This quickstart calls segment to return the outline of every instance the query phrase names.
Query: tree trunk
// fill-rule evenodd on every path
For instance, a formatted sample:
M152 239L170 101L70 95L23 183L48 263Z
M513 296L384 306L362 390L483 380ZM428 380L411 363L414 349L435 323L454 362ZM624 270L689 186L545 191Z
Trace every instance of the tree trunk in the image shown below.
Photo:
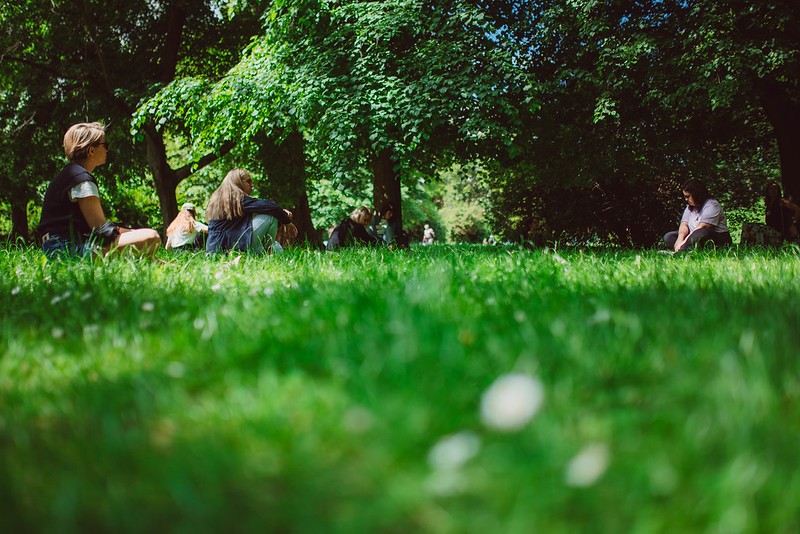
M790 196L797 202L800 198L800 105L792 102L787 91L776 82L772 81L766 81L759 85L759 92L762 106L768 119L773 127L778 146L784 196Z
M11 208L12 228L12 236L16 238L21 237L24 241L29 241L29 223L27 211L27 198L12 198L10 201Z
M307 193L304 181L302 191L300 191L296 199L293 212L293 221L298 230L298 238L299 242L304 242L311 246L322 248L322 241L319 234L315 230L311 217L311 212Z
M401 186L400 178L395 169L396 162L392 158L390 149L383 149L375 158L372 163L373 171L373 203L376 210L380 210L383 205L388 202L395 206L394 216L398 219L399 225L402 229L402 209Z
M262 148L259 152L259 158L269 179L268 193L277 201L292 211L294 224L298 230L298 242L303 242L316 247L322 247L322 242L313 225L307 192L306 179L305 143L301 132L294 131L279 145L269 138L262 139Z
M233 148L234 143L229 141L224 142L217 152L208 154L178 169L171 168L168 163L166 149L162 135L152 125L148 125L143 130L146 142L148 165L153 176L155 188L159 199L160 207L165 229L174 220L178 213L176 190L178 184L198 170L203 168L225 155Z
M169 83L174 80L179 57L179 53L182 42L182 33L186 22L187 16L183 7L176 2L170 2L165 12L166 32L164 39L164 46L161 55L159 78L162 83Z
M177 186L180 180L175 170L169 166L163 136L153 125L149 124L144 129L148 165L153 176L165 230L178 214L176 191ZM167 7L165 17L166 28L164 45L160 55L158 78L162 83L168 83L174 80L178 61L183 29L186 22L186 13L179 3L171 2Z
M145 133L148 165L153 176L154 183L159 200L162 217L165 227L174 220L178 213L176 191L178 180L176 171L171 168L167 161L166 149L164 144L162 135L153 128L147 127Z

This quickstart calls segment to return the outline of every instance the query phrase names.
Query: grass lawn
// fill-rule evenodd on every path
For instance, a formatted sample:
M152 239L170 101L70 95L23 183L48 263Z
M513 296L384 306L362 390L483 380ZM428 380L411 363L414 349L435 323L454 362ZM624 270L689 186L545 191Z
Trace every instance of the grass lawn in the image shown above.
M737 250L672 257L652 251L535 251L497 248L432 246L405 252L360 250L329 254L297 250L278 256L240 260L160 252L173 266L126 258L48 264L37 250L0 249L0 531L361 532L798 532L800 528L800 250Z

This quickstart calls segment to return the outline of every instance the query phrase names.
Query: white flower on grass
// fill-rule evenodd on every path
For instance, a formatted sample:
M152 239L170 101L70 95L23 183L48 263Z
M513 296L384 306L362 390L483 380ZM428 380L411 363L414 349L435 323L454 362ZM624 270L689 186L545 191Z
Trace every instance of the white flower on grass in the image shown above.
M166 369L166 374L171 377L177 379L183 377L185 373L185 369L183 364L176 361L171 361L168 365Z
M550 330L553 335L557 337L561 337L565 335L568 331L567 324L561 319L556 319L550 326Z
M575 487L587 487L592 485L601 477L608 467L610 453L607 446L603 443L593 443L583 448L568 464L565 474L565 481L567 485Z
M221 288L221 284L213 284L210 289L214 292L218 292Z
M141 307L141 309L145 312L151 312L155 309L154 303L150 302L144 302Z
M431 448L428 455L428 463L435 470L453 470L458 469L477 454L480 450L481 444L480 438L472 432L467 431L463 431L458 433L449 435L444 437Z
M15 286L11 291L11 295L15 295L19 294L21 289L20 286Z
M481 403L481 417L484 424L492 429L504 431L513 431L518 430L525 426L540 409L544 400L544 389L539 379L523 374L508 374L497 379L483 395Z
M374 417L370 411L362 407L357 406L349 409L344 415L343 422L346 429L353 434L362 434L371 428L374 422Z
M56 339L62 339L65 333L65 330L59 327L55 327L51 329L51 333L52 337Z
M593 316L588 319L588 324L598 324L607 323L612 320L612 315L610 310L603 308L597 310Z

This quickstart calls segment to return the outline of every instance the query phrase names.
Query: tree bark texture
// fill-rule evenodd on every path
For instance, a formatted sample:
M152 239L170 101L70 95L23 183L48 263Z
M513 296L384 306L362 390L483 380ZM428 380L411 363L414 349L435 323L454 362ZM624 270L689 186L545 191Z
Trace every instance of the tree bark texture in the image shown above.
M305 142L301 132L293 131L278 145L274 139L264 138L262 148L259 152L260 163L269 179L267 191L275 200L293 213L293 222L298 230L297 241L317 247L322 247L321 237L316 231L313 225L307 192L306 177Z
M153 176L154 184L159 200L160 208L165 228L174 220L178 213L176 193L178 182L176 171L171 168L167 161L166 149L162 135L151 127L145 129L146 150L148 165Z
M28 198L15 198L10 199L12 223L12 237L17 238L17 237L21 238L27 242L29 238L29 221L27 211Z
M398 219L400 227L402 227L402 209L401 186L400 178L395 169L396 164L389 149L382 149L375 157L372 162L373 172L373 205L376 210L380 210L385 203L392 203L395 207L394 217Z
M767 117L773 128L779 151L783 190L785 196L790 196L797 202L800 198L800 105L793 101L787 91L776 82L764 82L759 88L761 103Z

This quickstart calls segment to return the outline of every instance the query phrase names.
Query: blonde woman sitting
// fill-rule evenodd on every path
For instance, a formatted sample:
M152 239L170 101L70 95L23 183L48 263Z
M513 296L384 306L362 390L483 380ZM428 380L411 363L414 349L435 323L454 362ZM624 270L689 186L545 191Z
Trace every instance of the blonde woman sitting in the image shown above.
M207 234L208 230L208 226L196 220L196 209L193 203L184 203L180 212L169 226L166 231L167 238L165 248L169 249L186 250L197 250L202 242L198 237L202 234Z
M100 200L97 182L92 173L98 167L106 163L110 148L105 136L106 127L98 122L75 124L68 129L63 140L65 153L70 162L56 176L49 185L46 191L38 230L43 240L42 249L48 259L63 257L86 257L95 254L104 254L112 250L131 250L141 254L154 255L161 244L160 235L151 228L130 229L121 227L106 219Z
M381 244L381 240L368 232L366 226L372 222L372 214L370 209L364 206L360 206L353 211L348 218L345 219L336 226L332 232L327 243L326 247L328 251L334 251L340 248L348 247L358 245L364 245L377 246Z
M219 187L211 196L205 213L209 221L206 248L207 253L227 252L232 250L247 251L258 254L270 252L275 243L279 224L286 225L287 232L293 237L298 232L291 222L292 213L272 201L250 197L253 189L253 182L248 172L241 169L234 169L227 174Z

